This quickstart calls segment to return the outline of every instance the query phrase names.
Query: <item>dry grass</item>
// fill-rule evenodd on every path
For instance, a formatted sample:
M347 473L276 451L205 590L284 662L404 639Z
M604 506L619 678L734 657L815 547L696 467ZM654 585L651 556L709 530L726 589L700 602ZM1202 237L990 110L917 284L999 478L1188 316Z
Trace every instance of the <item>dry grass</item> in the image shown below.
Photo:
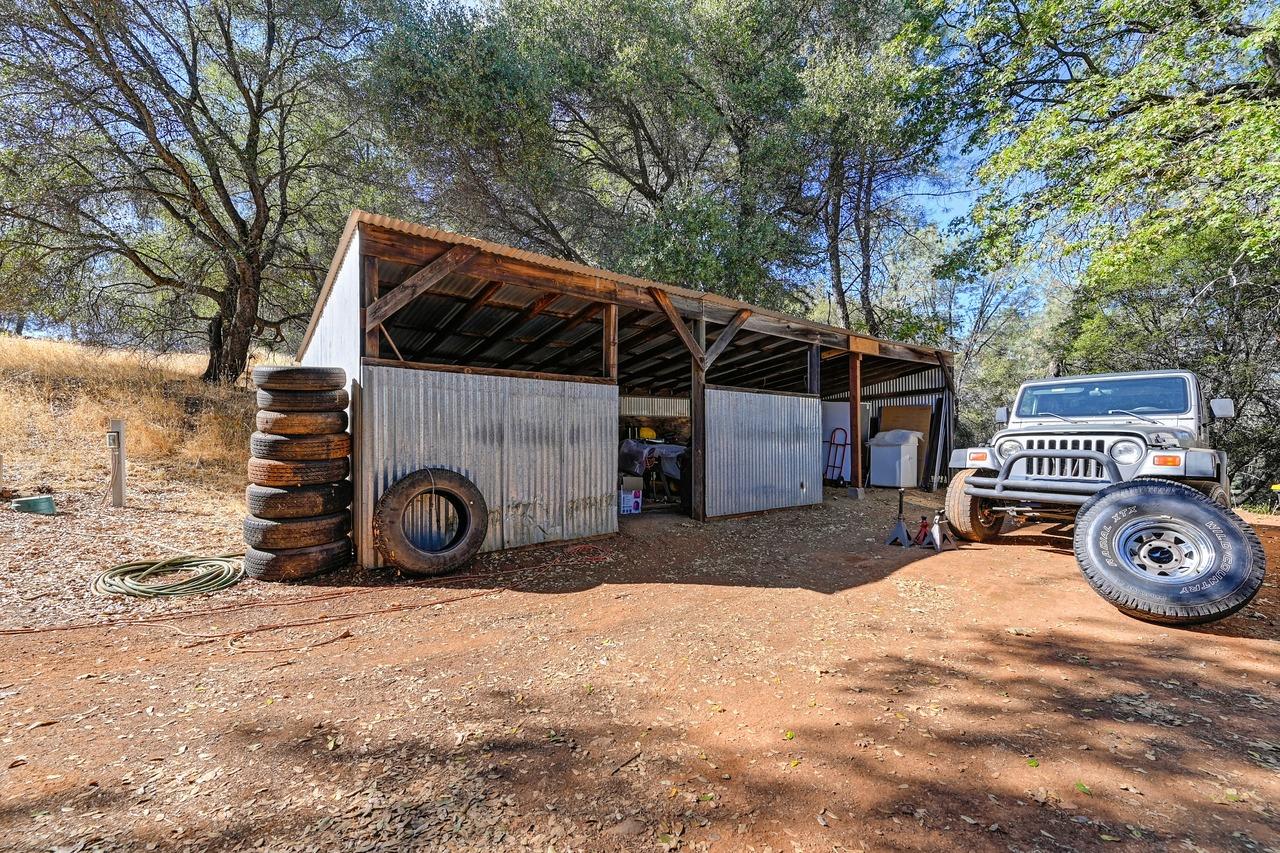
M199 355L159 355L103 349L59 341L26 339L0 335L0 452L4 457L4 485L24 493L47 489L59 492L106 492L109 479L109 458L104 435L110 418L124 418L131 488L164 492L177 484L238 499L245 482L245 462L254 413L253 394L245 387L209 386L198 379L205 362Z

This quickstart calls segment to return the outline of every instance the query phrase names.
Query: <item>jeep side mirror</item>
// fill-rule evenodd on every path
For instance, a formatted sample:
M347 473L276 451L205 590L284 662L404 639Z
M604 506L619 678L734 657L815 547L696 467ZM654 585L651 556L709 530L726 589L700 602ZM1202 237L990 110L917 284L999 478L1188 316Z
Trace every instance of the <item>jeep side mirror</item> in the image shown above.
M995 409L995 421L997 424L1004 425L1008 423L1009 419L1009 411L1008 407L1002 406Z
M1216 398L1209 401L1210 412L1215 419L1225 419L1234 418L1236 415L1235 405L1233 399L1221 398Z

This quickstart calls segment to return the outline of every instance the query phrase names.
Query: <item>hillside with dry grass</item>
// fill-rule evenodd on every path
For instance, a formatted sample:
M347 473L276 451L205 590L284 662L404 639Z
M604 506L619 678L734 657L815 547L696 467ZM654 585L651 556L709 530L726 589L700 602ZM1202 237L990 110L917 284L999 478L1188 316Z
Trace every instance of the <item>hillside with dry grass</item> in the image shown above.
M130 490L141 492L166 491L179 484L192 490L238 498L245 483L245 462L254 413L253 394L242 386L212 386L199 381L204 359L193 355L159 355L95 348L67 342L0 336L0 452L4 458L4 486L24 495L38 491L105 494L109 481L109 458L104 435L111 417L125 419Z

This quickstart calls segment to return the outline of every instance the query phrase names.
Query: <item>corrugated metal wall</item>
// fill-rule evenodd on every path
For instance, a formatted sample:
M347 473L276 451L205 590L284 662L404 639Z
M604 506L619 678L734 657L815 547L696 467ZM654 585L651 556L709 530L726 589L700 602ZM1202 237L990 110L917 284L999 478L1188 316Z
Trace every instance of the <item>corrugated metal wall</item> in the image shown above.
M514 378L365 365L363 369L363 443L362 507L372 508L384 490L408 473L435 465L465 474L479 487L488 505L491 519L483 550L494 550L616 532L618 409L616 385ZM361 562L368 566L372 562L371 509L362 513L358 527ZM432 514L419 514L426 524ZM427 539L431 530L416 532Z
M342 367L347 373L348 383L358 379L362 340L360 324L360 240L357 232L349 244L306 350L301 356L300 363L307 366Z
M817 397L755 393L708 388L706 400L706 507L708 516L724 516L822 502L822 446L820 402Z
M620 415L635 417L690 417L690 402L688 398L622 396L620 400Z

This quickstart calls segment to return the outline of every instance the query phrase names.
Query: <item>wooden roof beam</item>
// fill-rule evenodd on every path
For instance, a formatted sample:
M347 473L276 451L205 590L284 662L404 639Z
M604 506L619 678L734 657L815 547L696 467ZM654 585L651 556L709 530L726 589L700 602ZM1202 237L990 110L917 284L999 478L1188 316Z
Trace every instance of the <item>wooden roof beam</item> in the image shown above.
M399 285L367 307L366 328L372 328L385 322L389 317L451 273L462 271L479 255L479 250L471 246L459 245L450 249L441 256L420 269Z

